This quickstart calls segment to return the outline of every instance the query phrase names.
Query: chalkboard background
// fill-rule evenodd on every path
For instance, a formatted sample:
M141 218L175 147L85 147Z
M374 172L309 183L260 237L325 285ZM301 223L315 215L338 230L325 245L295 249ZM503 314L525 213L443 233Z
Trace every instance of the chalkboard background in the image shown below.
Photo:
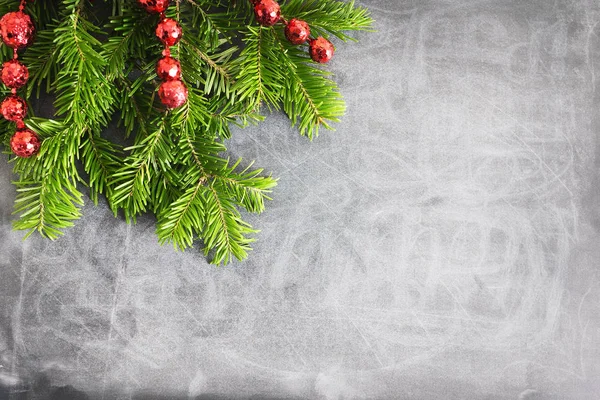
M334 133L325 132L312 143L299 136L282 115L274 114L261 126L236 131L229 145L232 155L252 160L281 179L266 213L249 219L261 232L250 260L225 267L210 266L197 250L180 253L157 244L150 215L131 226L113 217L104 202L95 208L88 200L82 220L56 243L34 237L22 243L22 233L11 232L13 190L6 155L0 159L0 399L230 399L600 399L600 247L599 124L600 3L592 0L362 0L375 17L377 33L358 33L359 45L336 42L337 54L330 66L348 102L348 114ZM36 112L49 109L47 100Z

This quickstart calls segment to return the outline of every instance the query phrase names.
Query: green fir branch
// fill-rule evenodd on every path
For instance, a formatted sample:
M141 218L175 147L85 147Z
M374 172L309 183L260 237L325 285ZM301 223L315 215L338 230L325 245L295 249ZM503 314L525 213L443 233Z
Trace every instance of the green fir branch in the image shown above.
M88 130L81 145L80 156L83 161L83 166L85 171L88 175L88 182L91 190L90 197L97 206L98 202L98 195L105 194L108 198L112 198L113 189L109 184L110 177L117 171L120 166L120 148L91 130Z
M115 213L118 209L123 209L127 222L135 221L137 216L147 210L151 201L151 181L156 178L158 171L168 171L171 167L171 162L173 158L173 145L167 127L166 115L154 121L156 128L145 138L139 143L124 150L131 152L123 161L123 165L116 172L112 174L110 184L114 187L112 196L109 200Z
M181 61L183 78L189 90L188 104L175 110L165 110L157 97L156 61L161 57L162 47L154 35L156 15L150 15L133 1L54 0L27 4L27 10L36 20L38 28L37 42L21 56L31 72L27 95L44 90L55 95L54 105L57 119L29 118L25 122L44 139L38 156L25 159L10 157L18 177L14 228L55 239L80 216L83 197L77 188L80 183L89 186L90 197L96 204L104 194L116 215L121 209L128 222L134 221L139 214L150 211L157 215L157 240L182 249L198 244L214 264L222 264L246 257L256 232L243 218L241 212L262 213L277 181L262 170L242 166L242 159L232 162L224 156L226 149L221 140L231 137L231 125L243 126L263 119L259 112L263 104L271 110L283 109L303 135L314 138L321 127L329 128L344 112L344 103L331 75L308 59L305 47L292 46L283 38L283 26L257 27L250 0L178 0L166 13L182 23L184 38L170 52ZM330 0L289 0L281 2L284 17L305 19L315 34L354 40L346 31L370 30L372 22L367 10L350 2ZM123 149L102 134L114 117L122 124L125 138L135 132L132 145ZM6 146L15 127L13 123L1 122L2 143ZM19 5L14 1L0 0L0 13L12 11ZM112 15L105 21L101 8L112 3ZM6 60L12 57L12 50L3 45L0 50Z
M192 246L197 234L202 231L204 225L205 217L204 203L202 195L206 181L202 179L198 179L195 185L190 186L177 200L165 207L163 214L159 216L156 233L161 244L169 242L173 243L175 247L182 250Z
M17 186L17 194L14 213L19 215L19 219L13 222L14 229L27 231L25 238L37 231L44 237L51 239L56 239L62 235L64 229L73 226L73 221L79 219L81 215L79 206L83 205L82 195L77 190L72 183L56 170L51 170L38 181L26 181L22 180L13 183Z
M339 122L339 118L345 113L346 106L335 82L329 79L330 73L316 66L304 52L296 46L291 45L275 32L274 33L280 53L279 62L288 72L285 76L285 83L282 97L283 109L289 117L293 125L297 124L301 135L307 135L310 140L317 136L321 126L332 130L330 122Z
M258 232L242 219L240 214L233 202L218 185L217 181L214 181L204 193L204 198L206 210L206 220L203 231L201 235L205 244L204 253L206 255L213 253L211 262L215 264L228 264L234 257L241 261L247 258L247 254L251 249L250 244L256 240L248 236Z
M373 31L373 21L368 10L364 7L360 7L356 6L354 0L347 2L335 0L290 0L282 4L282 12L284 15L300 19L305 21L309 24L314 35L321 35L326 37L333 35L344 41L349 40L355 41L357 40L344 32L347 31Z
M264 101L271 108L278 109L281 98L281 93L283 89L284 73L279 62L280 55L272 29L261 27L247 27L248 31L244 39L245 47L241 52L235 64L237 72L236 83L233 88L236 101L242 101L248 104L248 111L258 110Z

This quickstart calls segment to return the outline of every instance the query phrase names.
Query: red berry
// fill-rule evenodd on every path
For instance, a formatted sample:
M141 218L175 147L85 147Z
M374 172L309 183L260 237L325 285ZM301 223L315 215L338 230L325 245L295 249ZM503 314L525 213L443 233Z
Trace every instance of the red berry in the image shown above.
M163 42L166 46L172 46L179 42L181 38L182 34L182 28L176 20L169 18L163 18L158 24L156 31L156 35L162 43Z
M167 56L159 60L157 64L156 71L159 78L166 81L171 80L179 80L181 77L181 67L179 61L171 57Z
M310 30L309 26L305 21L299 20L294 18L289 21L285 28L285 36L292 44L299 45L306 42L310 35Z
M13 153L17 156L25 158L30 157L36 154L39 150L41 146L41 141L38 135L33 131L27 128L19 128L12 137L10 141L10 146Z
M35 28L29 15L19 11L15 12L10 12L4 15L0 20L0 34L4 43L8 46L16 49L25 47L31 44L34 38L35 32Z
M255 16L259 24L266 26L273 26L279 21L281 16L279 4L273 0L262 0L255 4L254 8Z
M170 0L138 0L138 3L148 11L148 12L153 13L161 13L165 11L168 7L170 2Z
M5 119L12 121L19 121L24 119L27 113L27 105L25 101L21 98L15 95L12 95L8 97L1 103L0 108L1 112Z
M319 37L310 41L309 48L309 52L311 57L315 62L322 63L326 63L331 60L334 54L335 49L332 43L323 37Z
M4 84L8 87L17 89L23 86L27 83L29 76L28 68L17 60L11 60L4 63L1 74L1 79Z
M158 93L162 103L168 108L171 109L179 107L186 103L188 96L188 89L182 81L178 80L172 80L163 82L160 86Z

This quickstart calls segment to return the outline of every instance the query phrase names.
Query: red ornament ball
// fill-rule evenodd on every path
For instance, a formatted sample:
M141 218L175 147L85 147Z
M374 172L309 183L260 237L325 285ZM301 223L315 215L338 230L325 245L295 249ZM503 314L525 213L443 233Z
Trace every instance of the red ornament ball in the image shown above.
M168 108L171 109L179 107L186 103L188 96L188 89L182 81L178 80L172 80L163 82L160 86L158 93L162 103Z
M159 39L163 43L168 46L172 46L179 42L181 38L182 34L182 28L176 20L169 18L163 18L159 23L156 29L156 35Z
M152 13L161 13L165 11L168 7L170 2L170 0L138 0L138 3L149 12Z
M34 38L35 32L35 28L29 15L19 11L15 12L11 12L4 15L0 20L0 34L4 43L8 46L16 49L25 47L31 44Z
M10 141L10 146L12 151L16 156L24 158L30 157L38 153L41 146L41 141L38 135L33 131L27 128L19 128L12 137Z
M299 45L306 42L310 35L310 30L309 25L304 21L293 18L287 24L285 28L285 36L292 44Z
M27 105L25 101L21 98L15 95L11 95L4 100L0 105L0 109L4 118L10 121L19 121L24 119L27 113Z
M254 10L255 16L259 24L266 26L272 26L276 24L280 19L281 15L280 8L279 4L273 0L261 0L255 4Z
M332 43L323 37L319 37L310 41L309 46L309 52L311 57L315 62L322 63L326 63L331 60L334 54L335 49Z
M167 56L159 60L157 64L156 71L159 78L165 81L174 80L179 80L181 77L181 67L179 61L171 57Z
M29 76L28 68L23 64L18 61L19 60L14 59L4 63L2 68L1 77L2 82L8 87L17 89L23 86L27 83Z

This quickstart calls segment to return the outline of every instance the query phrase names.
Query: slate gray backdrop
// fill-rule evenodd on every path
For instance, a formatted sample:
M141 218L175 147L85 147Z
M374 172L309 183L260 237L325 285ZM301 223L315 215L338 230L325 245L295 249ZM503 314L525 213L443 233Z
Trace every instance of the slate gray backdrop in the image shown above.
M52 243L35 237L24 243L10 229L12 202L15 194L5 156L0 164L0 356L0 395L68 398L67 392L95 399L191 398L442 399L600 399L600 227L598 74L600 3L590 0L471 1L463 0L364 0L376 20L377 34L359 34L360 45L340 44L331 68L348 102L348 113L335 134L326 132L311 144L275 114L259 127L238 131L229 145L233 155L252 159L281 179L267 213L251 220L262 232L249 261L224 268L209 266L195 250L181 254L156 244L152 217L142 218L135 227L113 218L106 206L85 205L84 218L60 240ZM58 392L53 387L73 386Z

